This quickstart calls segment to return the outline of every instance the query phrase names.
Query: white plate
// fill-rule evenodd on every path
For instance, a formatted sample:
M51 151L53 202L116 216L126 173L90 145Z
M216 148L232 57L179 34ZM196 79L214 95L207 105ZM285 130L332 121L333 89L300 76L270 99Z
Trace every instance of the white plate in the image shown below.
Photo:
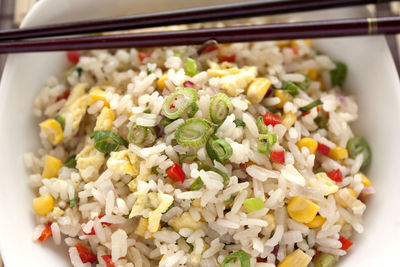
M356 37L319 40L314 43L317 48L331 56L347 63L349 70L348 77L345 87L347 92L354 94L358 100L361 117L355 125L356 132L366 137L372 146L373 158L368 174L376 187L378 193L369 201L365 219L365 233L356 238L348 256L343 258L340 266L361 266L365 267L386 266L399 266L397 257L400 250L400 213L397 208L400 203L400 161L399 157L400 145L399 135L400 131L400 87L398 77L388 48L383 37ZM22 156L23 152L34 151L38 146L38 129L37 122L31 114L32 102L35 96L49 75L61 73L67 65L64 53L34 53L30 54L13 55L8 58L0 88L0 147L2 153L0 157L0 247L6 267L36 266L41 267L70 266L65 247L55 247L51 240L43 244L33 242L31 238L34 227L32 204L33 194L30 189L27 174L23 168ZM41 0L29 14L24 22L24 26L44 24L108 16L124 15L166 9L182 8L199 4L203 5L231 1L203 1L156 0L150 1L140 0ZM364 9L341 9L324 12L302 14L303 18L312 19L366 16Z

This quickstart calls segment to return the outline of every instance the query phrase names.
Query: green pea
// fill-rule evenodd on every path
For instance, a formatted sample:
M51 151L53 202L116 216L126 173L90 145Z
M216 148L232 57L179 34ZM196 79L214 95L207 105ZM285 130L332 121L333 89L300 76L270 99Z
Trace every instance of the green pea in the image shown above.
M337 262L334 256L330 254L326 253L321 253L315 261L314 263L314 267L331 267L335 266Z
M368 143L363 137L359 136L355 136L349 140L346 147L349 153L350 157L354 159L355 158L360 154L364 155L363 156L363 160L361 168L362 167L364 167L368 165L371 161L372 152Z

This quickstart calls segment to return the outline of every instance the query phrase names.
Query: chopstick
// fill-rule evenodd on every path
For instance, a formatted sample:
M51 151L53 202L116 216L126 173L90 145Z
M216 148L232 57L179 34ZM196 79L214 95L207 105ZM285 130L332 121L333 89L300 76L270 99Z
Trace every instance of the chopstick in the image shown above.
M369 4L373 3L390 2L390 0L308 0L286 1L274 1L262 0L264 1L249 2L188 9L146 14L86 21L59 24L17 29L13 29L0 31L0 41L45 37L56 36L95 33L153 27L160 26L195 23L199 22L221 20L250 17L265 15L271 15L303 11L307 11L331 8Z
M263 25L228 27L222 28L195 29L180 31L139 33L133 34L77 37L35 40L27 40L12 42L0 42L0 54L9 53L34 52L74 50L99 49L132 48L163 46L192 45L201 44L207 41L212 40L222 43L275 40L350 36L380 34L392 34L400 32L400 17L383 17L381 18L367 18L315 21Z

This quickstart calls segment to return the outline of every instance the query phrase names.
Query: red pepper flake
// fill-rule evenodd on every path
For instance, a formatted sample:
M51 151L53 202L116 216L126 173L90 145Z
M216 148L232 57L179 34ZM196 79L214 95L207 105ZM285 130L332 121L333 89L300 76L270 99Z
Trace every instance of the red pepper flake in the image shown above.
M294 55L298 55L299 53L299 49L296 47L288 47L293 51Z
M241 169L246 169L247 168L247 164L245 163L240 163L239 166Z
M169 108L172 109L176 108L175 107L174 103L173 105L172 103Z
M335 169L337 170L332 170L334 171L327 172L327 176L332 180L336 182L341 182L343 181L342 176L340 169Z
M67 99L68 98L70 94L70 90L66 90L64 93L56 98L56 102L57 102L63 99Z
M111 224L112 223L102 222L101 221L101 225L103 225L110 226ZM98 218L100 219L105 216L103 215L99 215Z
M342 244L342 247L339 249L345 250L349 249L353 244L353 243L344 237L342 235L341 237L340 235L339 240Z
M283 150L281 151L271 151L270 156L271 161L272 161L279 164L284 164L285 162L285 155Z
M184 82L183 86L186 87L194 88L192 87L194 87L194 83L190 82L191 81L188 81Z
M87 233L84 232L84 235L95 235L96 233L94 227L92 227L91 232ZM102 222L101 221L101 225L103 225L110 226L111 224L112 223ZM103 215L99 215L98 218L100 219L105 216Z
M75 246L78 251L78 253L83 263L89 263L87 262L93 263L97 261L97 256L94 254L87 248L82 244L81 243L77 243Z
M175 164L167 169L167 174L170 178L172 180L175 182L179 182L183 183L185 179L185 175L180 165L176 163L173 163Z
M106 267L115 267L114 263L112 261L112 256L110 255L104 255L100 257L104 260L104 261L106 265Z
M219 48L217 44L213 42L214 43L207 43L203 46L196 52L200 55L201 55L212 52L213 51L218 50Z
M323 155L328 156L329 152L330 152L330 148L327 146L321 143L318 143L317 152Z
M226 62L235 62L236 58L236 55L234 54L230 55L219 55L219 63Z
M66 55L69 62L74 63L72 64L77 64L79 62L80 56L80 52L76 51L67 51Z
M266 126L271 125L273 126L277 124L281 123L281 117L270 112L266 112L263 116L263 120Z
M152 53L153 52L139 52L138 55L140 62L141 62L146 58L151 57Z
M45 241L51 236L52 236L51 225L53 223L49 222L48 223L38 239L39 241L43 243Z
M267 262L267 257L263 258L261 257L257 257L256 260L258 262Z
M311 110L304 112L300 115L303 116L308 115L311 111ZM317 106L317 112L321 111L320 110L320 106Z

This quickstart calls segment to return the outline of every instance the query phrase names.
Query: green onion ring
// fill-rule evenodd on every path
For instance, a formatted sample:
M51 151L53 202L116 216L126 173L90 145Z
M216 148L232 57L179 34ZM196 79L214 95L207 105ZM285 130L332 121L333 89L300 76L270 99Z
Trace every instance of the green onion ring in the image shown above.
M136 144L134 145L139 145L143 143L145 139L147 134L147 130L146 127L138 125L135 122L130 128L127 136L129 143Z
M250 259L248 254L242 251L239 251L232 253L226 257L223 261L221 265L221 267L225 267L226 264L232 260L236 258L240 261L241 267L250 267Z
M232 112L233 108L232 104L229 98L226 94L220 93L212 97L210 104L209 111L212 122L216 123L217 124L222 124L228 115L228 114Z
M182 115L186 111L192 106L192 111L198 98L197 91L192 88L187 87L178 89L168 96L165 100L162 107L162 112L167 118L171 119L175 119Z
M231 145L229 143L222 139L215 139L217 140L213 140L211 144L212 149L215 151L218 158L220 162L225 162L232 154L233 153Z
M213 128L208 120L200 118L192 118L179 125L175 132L175 138L180 145L185 146L199 146L205 143L213 132Z
M128 142L126 141L110 130L100 130L98 131L94 131L90 136L91 139L94 139L94 147L99 151L103 153L110 153L110 152L118 150L119 146L121 145L128 146ZM112 143L108 142L110 141L114 142Z

